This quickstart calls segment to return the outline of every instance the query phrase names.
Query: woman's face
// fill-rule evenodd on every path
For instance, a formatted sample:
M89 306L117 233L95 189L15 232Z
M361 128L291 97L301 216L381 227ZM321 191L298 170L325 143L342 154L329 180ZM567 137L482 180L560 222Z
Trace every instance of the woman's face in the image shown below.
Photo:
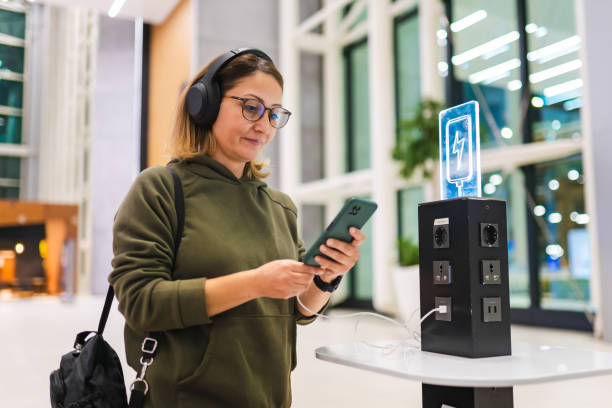
M218 116L212 127L212 132L217 144L212 157L232 171L238 178L242 176L245 164L255 159L265 146L274 136L276 129L270 125L268 115L269 111L265 111L263 116L258 121L250 121L244 118L242 112L243 101L223 97L220 107ZM224 96L230 96L260 100L268 108L276 106L281 106L282 90L279 84L271 75L259 71L242 79L232 88L227 91Z

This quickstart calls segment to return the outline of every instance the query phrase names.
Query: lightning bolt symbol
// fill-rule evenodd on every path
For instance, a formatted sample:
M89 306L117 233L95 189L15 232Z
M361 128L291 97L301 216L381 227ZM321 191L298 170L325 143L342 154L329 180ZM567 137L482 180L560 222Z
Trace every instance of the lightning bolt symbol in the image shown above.
M461 161L465 139L466 138L460 137L460 132L456 130L452 151L453 154L457 154L458 155L457 166L457 170L459 170L461 166ZM458 149L457 150L457 145L460 145Z

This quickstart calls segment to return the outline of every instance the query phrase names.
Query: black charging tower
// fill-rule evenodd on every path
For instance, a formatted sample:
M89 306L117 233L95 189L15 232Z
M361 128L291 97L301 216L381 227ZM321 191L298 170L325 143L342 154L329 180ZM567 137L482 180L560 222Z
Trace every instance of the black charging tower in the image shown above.
M422 315L439 306L446 306L447 313L438 312L421 323L421 349L427 351L473 358L511 355L506 209L506 204L504 200L465 197L420 204L418 209L419 229L420 277L420 306ZM513 406L512 388L469 388L447 387L423 384L423 408L438 408L444 404L455 407L483 408L488 407L504 408Z

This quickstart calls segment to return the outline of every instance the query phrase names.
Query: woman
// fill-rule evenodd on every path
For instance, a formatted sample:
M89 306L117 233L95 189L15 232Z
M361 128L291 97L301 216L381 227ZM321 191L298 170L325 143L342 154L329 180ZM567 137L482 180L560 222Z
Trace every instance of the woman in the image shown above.
M329 298L331 289L359 258L358 248L366 236L352 227L353 242L349 243L331 240L320 249L331 259L316 258L321 267L312 267L299 262L306 251L297 235L297 210L289 197L270 188L262 181L264 164L255 159L289 118L290 112L281 107L283 84L282 77L268 56L261 51L241 49L222 55L197 75L181 96L170 148L178 162L171 165L180 178L184 189L185 209L184 231L176 257L174 253L174 238L177 228L172 176L165 167L151 167L139 175L120 208L115 221L113 271L109 278L119 300L119 308L125 317L125 344L128 363L140 372L141 343L147 332L158 332L159 344L155 361L145 372L150 391L145 403L147 407L285 407L291 404L290 373L296 364L296 323L307 324L315 317L296 302L296 295L309 310L322 310Z

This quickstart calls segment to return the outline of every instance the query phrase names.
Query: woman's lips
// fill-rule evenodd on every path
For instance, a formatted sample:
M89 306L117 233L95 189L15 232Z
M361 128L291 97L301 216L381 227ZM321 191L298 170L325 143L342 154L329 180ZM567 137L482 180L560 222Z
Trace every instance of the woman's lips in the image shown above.
M254 145L258 145L262 144L262 141L257 139L245 138L243 139L250 143Z

